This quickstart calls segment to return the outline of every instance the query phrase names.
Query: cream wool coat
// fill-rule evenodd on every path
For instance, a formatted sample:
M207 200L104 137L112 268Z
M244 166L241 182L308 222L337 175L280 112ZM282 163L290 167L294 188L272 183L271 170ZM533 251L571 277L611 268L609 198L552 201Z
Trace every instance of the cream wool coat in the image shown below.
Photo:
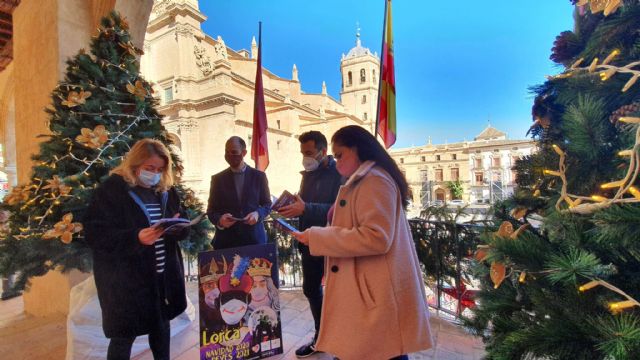
M401 203L400 192L390 175L370 160L361 165L345 185L341 187L337 198L331 227L310 227L309 244L311 255L325 256L326 292L323 303L321 324L317 346L319 350L336 355L341 360L381 360L430 348L432 344L429 320L429 312L423 285L423 279L409 225Z

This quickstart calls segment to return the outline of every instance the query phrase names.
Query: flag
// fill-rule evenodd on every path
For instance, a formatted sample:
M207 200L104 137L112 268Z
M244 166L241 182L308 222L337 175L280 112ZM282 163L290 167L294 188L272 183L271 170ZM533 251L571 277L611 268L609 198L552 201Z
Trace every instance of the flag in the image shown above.
M391 0L385 0L385 17L383 30L382 55L380 69L380 79L377 114L376 119L376 134L379 134L383 140L386 148L392 147L396 140L396 117L395 94L395 83L394 68L391 5Z
M251 157L255 162L255 167L261 171L265 171L269 164L268 148L267 143L267 122L262 77L261 54L261 21L259 24L259 30L258 51L254 99L253 127L251 149Z

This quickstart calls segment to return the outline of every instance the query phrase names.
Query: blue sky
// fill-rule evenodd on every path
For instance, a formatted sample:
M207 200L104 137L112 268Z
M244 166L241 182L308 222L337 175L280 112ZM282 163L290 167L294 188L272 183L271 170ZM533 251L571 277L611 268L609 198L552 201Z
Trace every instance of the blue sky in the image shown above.
M573 27L573 7L568 0L546 0L528 1L520 0L450 1L398 0L393 3L393 26L395 49L398 137L394 148L425 144L429 136L436 143L470 140L485 128L489 118L493 126L507 132L510 138L523 138L531 122L530 110L533 99L528 90L529 86L544 82L544 75L556 73L562 70L548 59L555 36ZM362 44L380 54L384 5L384 0L325 0L321 1L265 0L200 0L200 9L208 18L202 29L214 38L221 34L227 45L234 49L249 49L251 38L258 33L258 21L263 21L263 66L281 77L290 78L292 65L297 64L303 92L320 93L322 81L326 81L329 94L339 100L341 55L355 46L356 21L360 23Z

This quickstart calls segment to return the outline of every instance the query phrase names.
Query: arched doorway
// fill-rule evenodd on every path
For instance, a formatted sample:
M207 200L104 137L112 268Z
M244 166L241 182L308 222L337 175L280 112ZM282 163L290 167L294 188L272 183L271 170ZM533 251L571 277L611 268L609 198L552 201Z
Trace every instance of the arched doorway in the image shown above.
M446 198L446 191L443 189L437 189L435 192L435 197L437 201L442 201L444 202Z

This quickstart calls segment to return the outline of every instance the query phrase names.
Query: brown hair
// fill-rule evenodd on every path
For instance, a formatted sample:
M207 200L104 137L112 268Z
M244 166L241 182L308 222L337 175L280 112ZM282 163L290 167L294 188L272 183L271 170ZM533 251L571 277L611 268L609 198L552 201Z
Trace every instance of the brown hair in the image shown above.
M384 148L373 135L363 128L356 125L350 125L339 129L332 137L332 143L353 149L355 148L357 156L361 162L372 160L392 177L400 192L403 207L406 211L409 201L409 191L407 181L395 162Z
M152 139L141 139L135 143L129 152L125 156L121 164L112 170L109 174L117 174L123 177L129 185L134 186L138 184L138 179L136 175L136 171L145 161L153 156L157 156L161 158L165 161L165 166L160 179L155 191L162 192L166 191L173 186L174 182L172 171L172 164L170 152L162 142Z

